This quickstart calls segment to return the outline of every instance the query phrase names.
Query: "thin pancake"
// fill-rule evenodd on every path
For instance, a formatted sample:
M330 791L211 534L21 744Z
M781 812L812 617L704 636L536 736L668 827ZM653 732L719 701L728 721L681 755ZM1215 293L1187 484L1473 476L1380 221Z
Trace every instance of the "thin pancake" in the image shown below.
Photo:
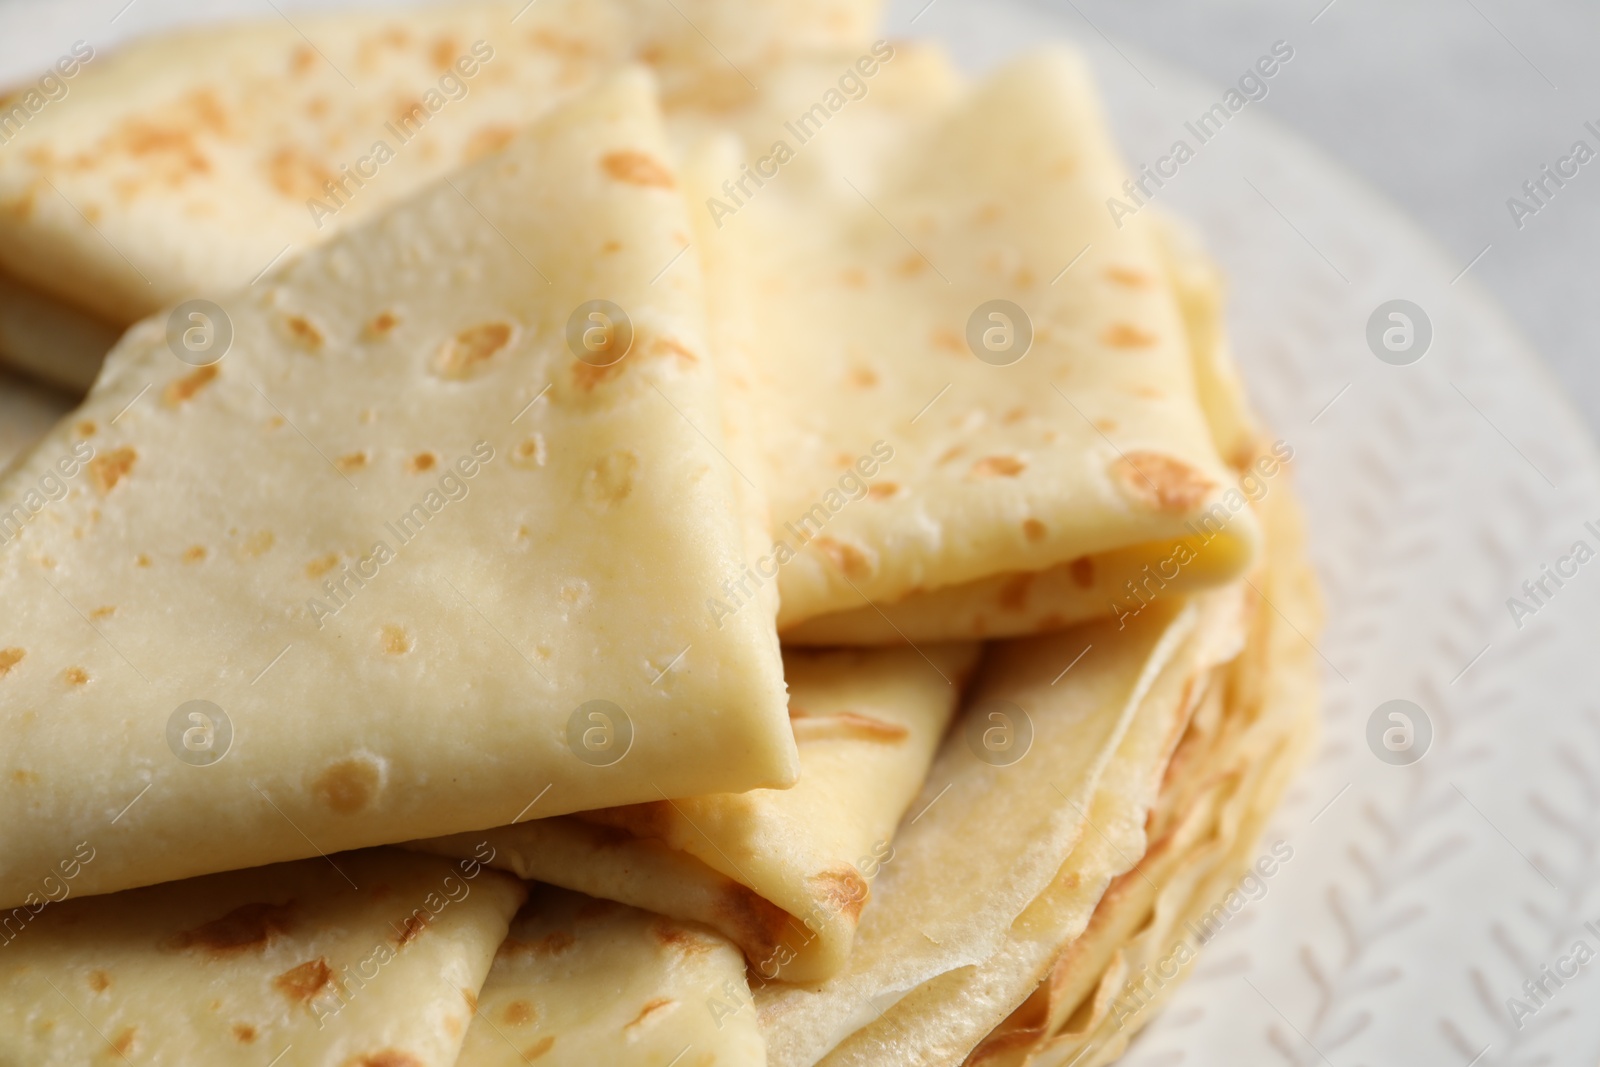
M497 863L520 875L712 926L741 946L758 977L817 982L840 970L848 956L857 921L880 871L894 862L893 831L920 787L978 654L974 646L929 646L922 649L785 653L791 719L799 746L802 775L795 787L658 802L555 818L416 844L449 855L467 855L484 836L498 849Z
M1188 332L1170 284L1156 223L1142 214L1113 224L1103 206L1122 173L1082 66L1067 53L1046 52L1015 64L952 103L906 104L893 92L899 58L878 59L874 85L845 56L830 70L821 60L750 105L756 114L735 119L747 148L703 148L721 162L688 167L712 291L732 277L753 301L751 362L772 407L763 427L784 638L800 643L893 643L975 635L1023 634L1117 611L1103 595L1083 596L1085 568L1146 581L1146 566L1166 572L1153 580L1165 595L1225 583L1248 569L1259 533L1212 441L1197 392ZM995 298L1021 306L1032 325L1032 346L1016 361L968 347L969 317ZM938 593L981 582L978 599L1009 609L980 620L950 612ZM902 121L898 152L854 149L891 121ZM824 132L800 142L809 86L826 117ZM761 115L793 158L757 139ZM752 160L756 171L781 175L752 188L739 165ZM857 101L838 91L847 73L867 89ZM978 332L1004 329L980 315ZM1037 592L1029 583L1056 570Z
M719 404L693 260L658 278L687 232L647 75L632 70L539 124L510 148L224 302L235 338L222 362L195 369L169 352L161 317L130 331L88 401L0 483L0 501L26 501L41 477L71 469L70 488L0 550L0 730L8 739L0 764L0 902L17 903L65 842L89 838L100 855L78 886L90 892L511 821L537 797L543 814L792 783L797 768L771 614L753 607L714 626L696 608L705 590L745 565L737 478L719 448ZM635 337L627 356L603 368L578 360L567 346L572 311L598 293L629 308Z
M620 1064L654 1067L765 1067L765 1049L750 1001L743 957L734 945L707 928L537 884L498 953L478 1000L477 1016L468 1032L457 1067L591 1067Z
M116 1063L213 1064L270 1062L277 1067L384 1065L391 1067L447 1067L456 1062L479 989L525 891L520 882L477 864L376 849L229 873L92 898L63 900L33 913L0 952L0 1063L47 1067ZM91 846L50 877L69 894L76 882L68 870L90 871L99 858Z

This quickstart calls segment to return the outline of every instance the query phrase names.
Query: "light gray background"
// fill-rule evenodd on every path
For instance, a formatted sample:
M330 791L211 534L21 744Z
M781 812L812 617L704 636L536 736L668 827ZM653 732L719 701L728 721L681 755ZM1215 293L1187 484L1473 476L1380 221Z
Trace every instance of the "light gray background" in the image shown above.
M1600 9L1595 0L1333 0L1090 0L1036 0L1088 35L1101 34L1123 48L1142 50L1218 83L1232 82L1278 38L1292 43L1297 55L1272 82L1269 97L1256 105L1304 135L1399 204L1464 268L1488 246L1470 274L1501 301L1518 327L1551 365L1593 433L1600 425L1600 158L1592 162L1519 231L1513 223L1505 201L1582 137L1600 152L1600 139L1583 129L1585 119L1600 125ZM924 0L912 0L913 16Z

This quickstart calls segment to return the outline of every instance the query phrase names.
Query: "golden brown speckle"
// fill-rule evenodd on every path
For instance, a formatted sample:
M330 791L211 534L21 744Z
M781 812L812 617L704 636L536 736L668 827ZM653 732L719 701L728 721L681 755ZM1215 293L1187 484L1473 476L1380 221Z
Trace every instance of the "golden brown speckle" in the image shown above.
M1110 472L1115 482L1125 495L1142 504L1160 511L1181 513L1189 511L1201 503L1214 486L1203 474L1187 464L1170 456L1148 451L1132 451L1111 463Z
M292 1002L300 1004L308 1003L332 981L333 971L326 958L320 956L296 966L276 976L273 981L273 986Z
M631 150L619 150L604 155L600 161L603 169L613 180L643 187L675 188L675 181L671 171L661 162L646 154Z
M970 472L973 477L993 477L997 476L1014 477L1023 472L1025 465L1021 460L1011 456L990 456L977 460L972 466Z
M26 652L23 648L11 647L0 650L0 678L4 677L26 657Z
M108 493L126 477L130 474L138 458L137 452L130 446L121 446L111 451L95 457L89 465L94 481L102 493Z
M402 655L410 651L412 647L412 642L405 630L400 626L392 624L386 624L382 629L382 642L385 653L389 655Z
M86 685L91 678L83 668L74 666L66 669L63 673L63 679L69 685L76 687Z
M1102 341L1107 345L1114 348L1133 348L1148 347L1155 344L1157 340L1156 336L1130 324L1118 322L1108 327L1102 335Z
M434 370L441 377L452 380L462 380L472 377L484 369L483 365L512 342L516 330L510 322L498 321L479 324L461 330L442 346L434 359Z
M211 364L199 367L189 374L174 380L167 385L163 395L166 404L171 407L175 407L193 398L197 393L219 375L219 364Z
M1037 542L1045 538L1048 532L1046 524L1035 518L1030 518L1023 521L1022 528L1024 536L1029 542Z
M318 801L338 814L352 814L366 807L376 793L380 784L380 772L370 759L350 758L335 762L326 768L311 785L311 792Z
M432 452L420 452L413 456L407 461L406 468L408 472L413 474L422 473L433 469L437 464L437 458Z
M339 557L336 553L329 553L308 563L305 569L306 576L314 580L329 572L339 565Z
M208 551L204 546L198 545L193 545L185 550L182 557L183 561L187 563L195 563L200 562L206 559L208 555Z
M284 324L291 338L302 348L313 353L320 351L324 343L323 333L309 320L303 316L289 315L284 317Z

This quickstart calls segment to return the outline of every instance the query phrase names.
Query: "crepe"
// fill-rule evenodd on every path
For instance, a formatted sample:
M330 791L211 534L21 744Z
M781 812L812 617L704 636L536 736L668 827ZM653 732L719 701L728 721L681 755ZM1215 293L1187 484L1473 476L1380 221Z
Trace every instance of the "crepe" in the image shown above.
M762 433L775 547L756 567L777 577L783 639L796 644L884 643L1033 633L1091 617L1136 614L1148 600L1223 584L1243 574L1256 555L1260 533L1213 442L1200 404L1188 329L1170 283L1158 225L1144 213L1113 224L1103 206L1123 176L1084 72L1072 55L1049 50L1014 64L972 92L936 92L922 105L893 92L899 58L882 59L860 99L849 100L810 63L782 96L763 93L736 122L743 145L702 147L715 161L689 167L699 236L713 290L730 277L752 296L752 366L773 406ZM997 298L1018 304L1031 324L1032 344L978 358L965 335L1006 326L975 311ZM828 115L823 131L800 143L794 118L816 100ZM858 147L897 124L891 149ZM781 175L757 185L742 176L751 159L759 174ZM832 72L856 70L842 56Z
M39 484L65 485L0 552L0 730L8 739L0 760L0 904L20 904L66 842L89 839L99 854L76 886L85 893L576 810L791 784L798 768L770 608L712 621L698 609L706 592L745 568L742 507L760 509L719 443L719 406L693 260L662 274L687 232L647 75L634 69L541 123L506 151L224 301L234 340L222 361L194 368L173 357L162 316L130 330L88 400L0 482L0 501L28 503ZM568 350L569 318L599 292L629 309L633 343L621 360L599 367Z
M240 871L93 898L60 897L19 921L7 918L5 951L0 951L0 1063L47 1067L120 1062L185 1064L258 1063L284 1067L367 1064L397 1067L447 1067L456 1062L480 986L525 890L515 880L478 864L377 849ZM100 858L90 845L72 861L86 873ZM76 882L65 868L52 878L70 894Z
M1253 633L1245 653L1228 669L1226 694L1215 717L1197 717L1169 770L1150 827L1152 845L1136 872L1118 877L1100 902L1088 931L1063 951L1038 989L967 1061L991 1067L1031 1064L1106 1064L1117 1057L1190 971L1203 946L1245 901L1293 855L1293 847L1278 841L1269 849L1256 843L1294 771L1304 762L1317 734L1317 663L1303 633L1316 633L1320 614L1314 582L1304 560L1301 521L1294 501L1283 494L1266 502L1270 568L1256 579L1264 593L1255 599Z
M762 1067L765 1063L764 1043L755 1022L742 954L726 940L705 928L537 884L499 951L479 998L477 1016L469 1029L457 1067L517 1067L536 1062L542 1067L591 1067L624 1063L641 1067Z
M885 868L857 932L855 948L844 970L826 982L804 985L769 983L755 991L772 1064L809 1065L913 991L949 972L989 959L1003 946L1010 926L1051 883L1073 850L1094 833L1086 821L1098 784L1130 730L1176 733L1199 682L1215 663L1233 654L1239 633L1236 593L1219 591L1204 604L1161 603L1120 631L1109 621L994 646L963 720L947 739L912 810L921 815L902 826L895 840L895 861ZM997 729L1024 746L1025 754L1011 762L977 756Z
M793 788L681 799L553 818L415 845L449 855L470 855L477 841L487 838L497 850L496 863L518 874L711 926L739 945L755 973L762 978L815 982L838 972L848 957L858 918L880 872L895 861L894 830L922 783L977 656L973 645L907 649L785 653L789 709L802 760L800 780Z
M0 354L52 380L86 389L112 339L104 335L187 296L248 284L273 265L384 211L438 178L502 146L523 126L620 64L638 58L658 67L671 93L758 75L762 65L786 50L853 46L871 31L877 0L776 0L754 5L715 0L543 0L531 5L518 0L385 11L346 11L192 29L149 38L104 55L87 46L67 58L54 100L24 87L0 105L0 267L34 292L0 289ZM25 330L7 320L43 317ZM42 296L66 305L45 311Z

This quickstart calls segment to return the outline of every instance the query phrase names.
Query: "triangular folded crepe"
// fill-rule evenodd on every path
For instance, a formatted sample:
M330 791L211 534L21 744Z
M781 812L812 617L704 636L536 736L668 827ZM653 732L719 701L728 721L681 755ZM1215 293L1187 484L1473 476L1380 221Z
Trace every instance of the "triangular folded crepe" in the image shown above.
M859 99L847 99L832 80L853 69L843 56L832 73L820 62L749 103L736 120L745 147L701 150L713 160L691 166L699 239L713 285L737 284L753 302L751 363L773 407L763 429L775 548L765 563L777 572L784 639L801 643L880 643L1032 633L1090 617L1130 614L1147 600L1224 583L1245 571L1255 554L1259 533L1207 431L1183 315L1169 282L1159 232L1145 213L1113 223L1104 206L1123 175L1080 63L1049 51L1014 65L954 103L918 103L894 92L900 58L885 59ZM1013 302L1027 317L1008 324L1014 338L1032 330L1031 347L991 352L979 335L1008 325L978 312L994 299ZM903 76L940 86L916 60ZM827 118L795 125L813 99ZM756 173L779 176L757 183L740 166L753 160Z
M824 652L791 651L785 654L791 718L799 745L802 775L794 788L671 800L554 818L416 844L449 855L468 855L485 838L497 851L496 863L521 875L709 925L742 947L756 976L816 982L840 970L848 956L857 921L880 872L893 865L895 827L920 787L976 657L975 646L957 645L912 649Z
M1062 633L994 646L966 714L946 741L913 808L921 817L902 826L895 840L896 862L886 867L862 920L846 969L828 981L808 986L772 982L756 991L773 1064L808 1066L905 997L941 976L989 958L1002 949L1011 925L1057 878L1072 851L1099 839L1091 810L1097 788L1127 737L1135 735L1171 746L1214 664L1232 654L1238 634L1236 594L1219 590L1204 604L1160 604L1120 631L1110 622L1081 626ZM1028 739L1023 756L1007 763L979 758L979 746L992 729ZM1102 889L1115 867L1099 874Z
M594 1067L625 1064L652 1067L762 1067L767 1062L747 983L744 958L733 944L705 928L547 886L535 885L498 953L478 1000L478 1013L467 1035L457 1067Z
M754 607L714 622L699 607L707 591L744 570L745 487L720 444L719 407L693 257L664 272L689 232L647 76L635 69L544 121L508 149L241 293L222 297L233 345L221 362L194 368L169 351L165 316L141 324L125 338L88 401L0 482L0 503L27 502L45 477L67 484L0 553L0 845L0 904L20 904L66 841L90 840L99 854L76 888L89 893L547 814L792 783L797 767L771 613ZM619 361L596 367L568 349L573 312L598 297L627 308L633 344Z
M79 1067L86 1064L272 1064L276 1067L383 1065L387 1067L448 1067L455 1062L491 961L525 892L522 884L473 860L458 862L386 850L350 853L212 876L78 900L70 868L87 873L101 857L90 843L66 851L73 865L52 876L63 895L17 922L8 917L0 963L0 1062L31 1067Z
M94 353L83 345L109 322L115 329L193 294L248 284L271 266L379 213L428 184L506 143L518 129L622 63L637 59L656 66L671 92L689 92L701 83L759 79L761 66L789 49L853 46L870 32L877 0L770 0L756 5L717 0L541 0L533 5L518 0L390 10L356 10L185 30L72 59L60 101L23 89L0 101L0 267L29 288L83 310L75 323L56 314L58 333L6 330L3 323L39 304L39 294L0 290L0 353L52 379L87 388L109 341Z

